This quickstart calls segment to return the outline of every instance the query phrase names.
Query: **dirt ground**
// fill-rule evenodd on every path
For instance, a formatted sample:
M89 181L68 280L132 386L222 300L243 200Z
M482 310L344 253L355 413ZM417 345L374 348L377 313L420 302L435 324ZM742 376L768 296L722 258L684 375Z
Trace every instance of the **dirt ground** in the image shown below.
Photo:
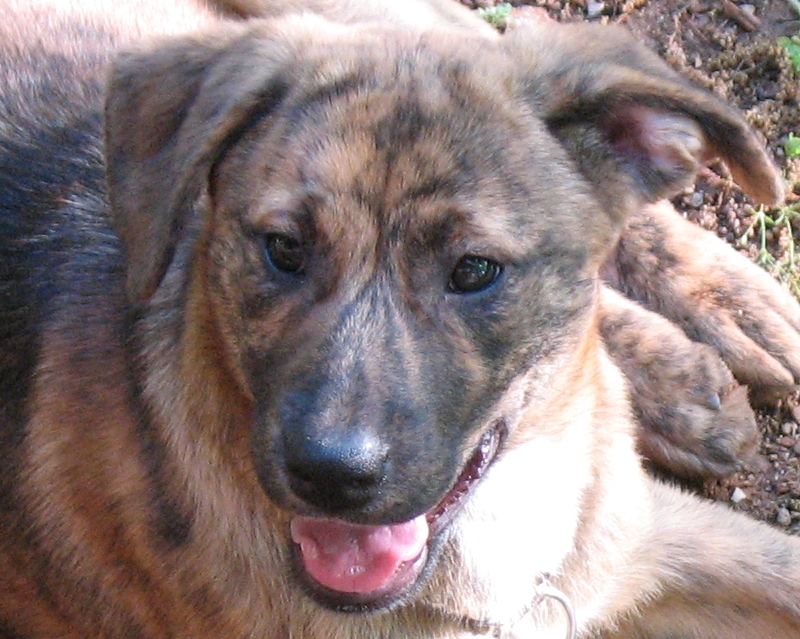
M560 22L589 20L624 24L640 39L695 82L711 90L742 110L752 125L762 133L779 166L784 170L789 188L788 207L758 211L732 183L724 165L711 166L700 177L694 189L675 198L674 203L686 216L723 238L770 271L800 298L800 266L794 267L794 242L800 242L800 157L787 157L784 147L790 133L800 137L800 77L779 38L794 36L800 32L800 1L786 0L633 0L515 0L513 6L529 5L543 8ZM764 438L757 457L735 475L691 488L800 536L800 393L779 403L756 409ZM461 0L470 7L495 7L496 0Z

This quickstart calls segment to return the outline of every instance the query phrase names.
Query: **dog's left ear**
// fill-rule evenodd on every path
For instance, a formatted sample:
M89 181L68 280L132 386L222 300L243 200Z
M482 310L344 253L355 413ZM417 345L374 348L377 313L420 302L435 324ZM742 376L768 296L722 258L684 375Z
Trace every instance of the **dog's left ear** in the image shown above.
M590 182L598 198L617 224L636 206L674 195L692 181L703 162L717 156L726 161L735 179L758 203L779 203L785 194L782 180L759 139L738 113L709 93L691 85L621 27L524 21L501 39L515 63L516 93L521 94L577 163L579 170Z

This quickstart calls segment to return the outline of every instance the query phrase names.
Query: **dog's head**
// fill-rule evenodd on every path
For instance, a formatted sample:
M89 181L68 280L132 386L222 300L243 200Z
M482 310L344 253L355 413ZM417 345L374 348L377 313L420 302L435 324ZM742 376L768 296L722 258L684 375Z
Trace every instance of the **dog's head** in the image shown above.
M531 24L497 42L455 34L340 27L307 16L253 26L232 25L211 37L173 40L121 58L113 74L107 112L109 185L113 211L126 256L128 295L144 305L181 254L187 289L211 316L206 343L222 351L227 375L252 408L251 465L269 499L294 515L291 528L301 574L317 598L337 607L366 608L388 605L414 589L432 558L436 539L507 443L519 436L522 407L540 397L559 375L559 365L592 334L596 274L631 210L681 189L708 155L723 154L742 184L764 201L780 197L780 181L743 120L708 95L689 86L620 30Z

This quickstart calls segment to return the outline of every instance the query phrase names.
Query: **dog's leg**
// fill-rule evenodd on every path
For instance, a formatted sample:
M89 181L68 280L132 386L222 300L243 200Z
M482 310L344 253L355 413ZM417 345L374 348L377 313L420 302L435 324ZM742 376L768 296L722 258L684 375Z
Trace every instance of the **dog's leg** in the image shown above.
M619 243L618 250L607 271L608 280L628 296L679 325L692 340L706 343L717 350L738 381L767 394L779 395L792 391L800 381L800 304L764 271L712 234L683 219L668 203L662 202L645 208L631 217Z
M734 384L729 369L740 383L750 385L750 397L775 397L792 391L800 378L800 310L796 300L765 272L718 238L683 219L666 201L634 212L611 259L604 265L603 274L607 282L641 304L633 303L607 289L601 297L601 331L610 352L629 380L635 413L639 420L640 447L645 456L681 475L715 475L733 471L757 438L746 389Z
M786 535L717 504L701 501L672 487L653 483L655 525L637 560L631 566L631 580L637 581L641 592L650 592L635 613L620 622L619 627L599 634L607 639L789 639L800 637L800 540Z
M690 340L675 324L629 300L610 288L604 287L600 297L600 330L609 352L625 375L629 384L634 412L638 422L638 443L641 453L648 459L680 475L687 476L723 475L734 471L757 443L758 435L753 412L749 405L746 388L737 384L730 371L713 348Z

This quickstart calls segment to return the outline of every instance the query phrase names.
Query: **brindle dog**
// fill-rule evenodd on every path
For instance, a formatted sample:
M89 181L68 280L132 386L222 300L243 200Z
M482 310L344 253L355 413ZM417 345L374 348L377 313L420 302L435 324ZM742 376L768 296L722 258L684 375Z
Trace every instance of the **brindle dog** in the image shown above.
M612 28L525 23L500 38L447 3L309 3L320 15L296 14L294 3L238 2L228 13L291 14L243 23L188 2L74 3L6 0L0 31L2 98L0 117L0 638L150 638L463 639L477 635L563 638L571 628L578 637L775 639L800 636L800 541L648 477L636 449L634 412L643 419L646 450L684 472L724 472L752 438L752 419L740 381L783 392L798 379L800 310L767 276L657 201L687 185L705 158L720 154L744 188L760 201L779 201L782 183L754 135L736 112L682 80L622 31ZM600 275L651 311L601 285Z

